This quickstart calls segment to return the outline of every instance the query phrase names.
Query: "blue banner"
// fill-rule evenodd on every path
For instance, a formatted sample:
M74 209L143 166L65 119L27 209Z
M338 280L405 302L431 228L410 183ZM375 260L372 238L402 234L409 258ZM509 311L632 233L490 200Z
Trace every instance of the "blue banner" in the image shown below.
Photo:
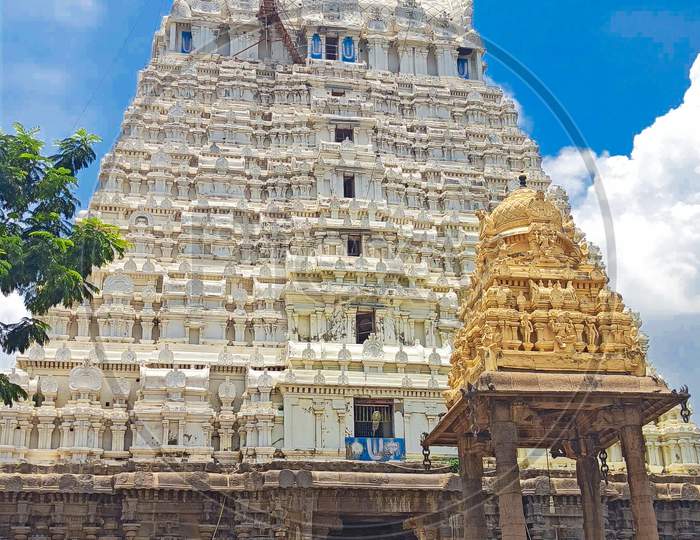
M460 77L465 79L469 79L469 60L466 58L458 58L458 73Z
M345 62L349 62L354 63L356 60L355 46L354 41L352 37L345 37L342 43L342 60Z
M357 437L346 437L345 441L346 447L346 457L348 460L369 461L396 461L405 459L405 440L402 438L379 438Z
M192 33L189 31L183 31L181 35L182 42L181 51L183 53L192 53Z
M314 59L321 59L323 56L322 46L322 42L321 38L319 34L314 34L312 37L311 42L310 57Z

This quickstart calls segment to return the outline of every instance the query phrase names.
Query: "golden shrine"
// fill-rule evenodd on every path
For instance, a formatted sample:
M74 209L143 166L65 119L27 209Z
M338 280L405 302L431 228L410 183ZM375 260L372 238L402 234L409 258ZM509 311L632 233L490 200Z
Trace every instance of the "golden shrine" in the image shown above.
M561 210L540 191L526 188L526 178L520 177L521 188L511 193L491 214L480 213L480 236L475 273L459 314L465 326L457 333L446 400L450 409L424 441L426 450L432 445L459 446L465 503L465 538L486 538L481 483L483 456L496 456L496 494L499 500L501 533L504 540L527 538L517 459L517 448L547 448L554 457L564 456L576 460L578 481L583 501L585 539L604 539L600 491L601 472L606 475L605 449L621 439L626 462L637 540L658 539L654 509L644 459L643 426L681 403L687 419L687 388L671 391L661 379L647 372L645 349L640 342L639 322L624 305L621 295L609 289L605 269L590 255L588 243L576 230L571 216Z

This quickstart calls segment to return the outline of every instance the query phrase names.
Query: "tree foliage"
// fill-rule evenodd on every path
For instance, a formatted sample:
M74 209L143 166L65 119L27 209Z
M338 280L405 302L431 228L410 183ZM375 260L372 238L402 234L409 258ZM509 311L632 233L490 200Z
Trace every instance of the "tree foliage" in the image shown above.
M117 228L93 217L74 220L79 203L75 193L78 183L76 175L95 161L96 157L93 146L101 140L83 129L56 143L57 153L47 156L42 154L45 145L39 138L39 129L27 130L17 123L13 134L0 133L0 291L6 295L16 291L23 297L27 308L33 315L13 324L0 324L0 347L7 353L23 352L33 343L45 344L48 340L48 325L40 319L51 308L58 305L69 307L91 298L99 290L88 280L93 268L104 265L123 255L128 246ZM14 400L19 395L6 378L0 380L0 400Z

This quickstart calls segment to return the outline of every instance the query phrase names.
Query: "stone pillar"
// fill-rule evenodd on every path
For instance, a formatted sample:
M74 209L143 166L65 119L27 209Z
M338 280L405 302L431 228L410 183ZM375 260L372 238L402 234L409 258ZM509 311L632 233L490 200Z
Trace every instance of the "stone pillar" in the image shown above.
M54 428L55 427L52 421L43 421L38 424L37 427L39 435L38 442L38 449L51 449L51 440Z
M388 45L383 40L374 38L376 39L370 39L368 43L370 68L375 70L384 71L388 71Z
M492 416L492 441L496 459L496 477L493 490L499 499L499 519L502 535L502 540L527 540L527 532L520 481L519 468L517 460L517 449L518 441L517 428L512 416L511 406L509 402L504 401L493 403Z
M576 465L577 479L580 490L584 522L584 539L589 540L605 540L605 532L600 490L601 477L595 452L595 448L591 441L582 439L580 454L576 456Z
M482 52L477 50L474 54L475 56L475 61L476 67L474 77L475 78L480 81L483 81L484 77L484 67L482 55Z
M112 435L112 451L123 452L124 450L125 433L127 428L125 425L112 425L111 429Z
M415 57L415 69L416 75L428 75L428 66L427 62L428 52L428 48L416 48Z
M339 455L345 455L345 444L346 422L346 414L347 414L345 409L337 409L336 411L338 419L339 435Z
M414 74L413 63L413 47L399 47L400 69L400 73L407 74Z
M317 451L323 448L323 418L325 411L325 403L321 402L315 402L313 405L313 409L315 429L314 442L314 447Z
M630 492L631 506L636 532L636 540L659 540L657 521L653 504L653 496L645 464L645 446L642 429L642 420L638 405L628 405L620 410L616 411L615 420L618 426L627 470L628 481Z
M472 438L463 436L458 444L463 496L464 520L464 540L480 540L488 538L486 519L484 509L484 496L482 487L483 467L483 455L482 450L472 443Z

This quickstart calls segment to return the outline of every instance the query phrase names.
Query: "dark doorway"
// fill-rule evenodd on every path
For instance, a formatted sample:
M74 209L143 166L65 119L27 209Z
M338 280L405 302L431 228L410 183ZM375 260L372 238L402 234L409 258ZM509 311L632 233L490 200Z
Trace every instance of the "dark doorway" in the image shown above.
M355 198L355 179L354 175L349 175L345 174L343 180L344 198Z
M331 532L328 536L329 540L334 539L357 540L417 540L413 532L404 530L402 522L409 517L387 516L383 519L365 519L358 517L341 517L342 523L342 528Z
M362 237L357 235L352 235L348 237L347 248L347 252L348 256L355 257L360 257L362 253Z
M336 127L335 132L335 142L340 143L344 142L345 140L349 140L350 142L354 142L354 130L351 128L342 128Z
M357 344L363 344L375 330L374 312L361 312L356 314Z
M337 37L326 36L326 60L338 60L338 45L339 41Z

